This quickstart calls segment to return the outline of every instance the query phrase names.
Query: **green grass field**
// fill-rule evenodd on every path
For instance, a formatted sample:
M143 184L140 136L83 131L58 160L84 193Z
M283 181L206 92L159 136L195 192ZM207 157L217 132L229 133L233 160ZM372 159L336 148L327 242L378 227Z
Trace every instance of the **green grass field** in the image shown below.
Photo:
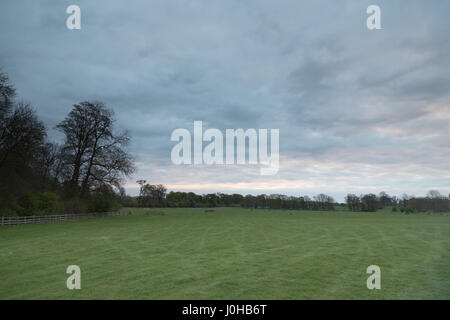
M229 208L207 214L201 209L166 209L167 215L145 216L142 210L133 210L135 215L48 224L0 227L0 299L450 299L450 215L406 215L380 212L374 213L284 211L233 209ZM81 267L81 290L67 290L66 285L66 267L74 264ZM381 267L381 290L368 290L366 286L366 268L373 264Z

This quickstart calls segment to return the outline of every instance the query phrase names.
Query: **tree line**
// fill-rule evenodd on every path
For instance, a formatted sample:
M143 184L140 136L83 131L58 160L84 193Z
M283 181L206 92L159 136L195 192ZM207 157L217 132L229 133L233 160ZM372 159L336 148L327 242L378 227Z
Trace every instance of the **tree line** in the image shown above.
M232 207L255 208L286 209L332 210L336 204L334 199L330 196L324 194L320 194L311 198L307 196L297 197L287 196L279 194L266 195L264 194L256 196L250 195L215 193L205 194L199 195L192 192L176 192L172 191L167 194L167 188L161 184L155 185L147 184L145 180L138 180L137 182L140 186L139 196L135 197L127 197L124 200L127 206L148 207L176 207L180 208L197 207Z
M0 71L0 215L21 215L107 211L120 205L118 195L122 189L121 184L126 176L130 176L134 169L133 159L126 149L130 139L126 131L117 132L114 127L115 121L114 112L99 101L85 101L74 105L72 109L56 127L64 136L64 141L60 144L50 141L47 134L47 129L41 120L37 117L35 109L29 104L16 100L16 89L10 82L7 74Z
M384 207L391 206L394 212L398 211L406 213L423 212L450 212L450 194L448 197L443 195L438 190L430 190L425 197L418 197L411 195L404 194L400 199L395 196L391 196L384 192L381 192L378 196L374 194L367 194L358 196L354 194L348 194L346 197L346 202L347 206L350 211L371 211L373 212L379 209L383 209Z
M435 190L429 191L426 197L419 197L404 195L400 198L388 195L385 191L378 194L363 194L359 196L352 194L348 194L345 199L345 203L338 203L330 196L322 193L312 197L306 195L297 197L278 194L245 195L237 194L213 193L200 195L192 192L178 192L172 191L167 194L167 189L163 184L152 185L143 180L136 181L140 186L139 196L135 197L126 196L122 199L125 206L134 207L165 207L184 208L207 207L234 207L270 209L310 210L333 211L338 208L358 212L373 212L390 206L394 212L398 211L406 213L421 212L450 212L450 197L445 197Z

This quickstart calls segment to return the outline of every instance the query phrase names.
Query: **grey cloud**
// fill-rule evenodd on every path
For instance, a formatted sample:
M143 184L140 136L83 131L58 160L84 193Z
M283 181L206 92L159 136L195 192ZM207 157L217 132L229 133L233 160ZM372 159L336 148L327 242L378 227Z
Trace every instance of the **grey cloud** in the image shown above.
M280 128L280 153L287 163L304 160L304 165L281 164L280 174L272 181L311 181L312 186L303 186L303 191L321 191L333 182L337 189L383 187L376 177L361 182L367 166L374 166L386 177L396 175L390 182L392 190L407 189L412 167L419 171L414 192L434 186L449 186L449 177L441 173L448 169L445 159L449 157L450 46L448 42L450 24L446 15L450 8L446 1L411 1L404 3L381 0L383 30L369 32L365 27L365 9L372 1L276 1L264 0L238 1L136 1L131 5L125 2L97 1L79 2L82 9L82 30L72 32L65 28L66 8L72 1L21 1L3 0L0 7L0 64L17 86L20 97L33 103L49 128L57 124L76 102L90 99L103 101L115 110L120 128L128 128L133 139L130 149L142 165L135 176L148 177L163 183L199 182L200 177L212 183L251 183L244 192L249 192L260 183L266 183L250 166L231 170L220 168L197 169L175 168L170 161L170 133L178 127L192 130L193 120L203 120L205 126L219 128ZM295 183L288 187L280 183L278 189L294 193ZM320 172L311 171L311 163L305 160L318 161ZM60 139L52 129L51 136Z

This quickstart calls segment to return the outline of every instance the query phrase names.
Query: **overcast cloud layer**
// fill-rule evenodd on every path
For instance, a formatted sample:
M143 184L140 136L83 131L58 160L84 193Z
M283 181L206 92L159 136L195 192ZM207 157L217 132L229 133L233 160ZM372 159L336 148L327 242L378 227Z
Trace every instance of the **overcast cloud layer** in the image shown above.
M281 193L295 195L327 193L342 201L344 194L383 191L398 195L403 193L423 195L430 189L437 189L446 194L450 193L450 28L448 1L376 1L381 8L382 30L369 31L366 27L366 8L374 1L307 1L227 0L179 1L175 0L147 1L40 1L2 0L0 6L0 65L17 87L20 98L33 104L49 129L51 138L57 140L62 138L53 128L69 111L74 103L86 100L100 100L115 110L119 127L129 129L132 139L130 150L136 159L138 169L127 185L128 193L136 194L136 179L166 184L170 190L186 190L198 192ZM258 166L174 166L170 159L170 152L175 143L170 141L170 133L177 128L193 129L193 120L203 120L205 128L280 128L280 170L276 176L260 176ZM66 7L71 4L80 5L82 14L82 30L66 29Z

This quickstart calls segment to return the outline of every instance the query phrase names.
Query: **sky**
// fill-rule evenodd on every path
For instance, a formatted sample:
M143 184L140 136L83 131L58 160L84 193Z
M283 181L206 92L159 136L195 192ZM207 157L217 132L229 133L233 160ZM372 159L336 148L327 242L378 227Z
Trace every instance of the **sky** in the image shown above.
M128 150L134 156L137 170L124 186L131 196L138 193L137 179L144 179L150 183L165 184L169 190L202 193L220 192L224 193L310 195L325 193L342 202L346 193L387 192L394 195L425 195L429 189L438 189L444 194L450 194L450 26L448 1L396 1L202 0L152 0L148 1L58 0L2 0L0 6L0 66L17 88L20 99L33 105L49 131L49 139L60 142L62 137L54 128L76 103L87 100L100 100L115 111L118 130L128 129L132 140ZM195 120L203 121L203 129L279 129L280 158L278 174L262 177L258 165L175 165L171 160L171 151L176 142L169 140L174 129L185 128L192 132ZM81 8L81 30L70 30L66 27L67 7L73 3ZM366 8L373 3L381 7L381 30L368 30Z

